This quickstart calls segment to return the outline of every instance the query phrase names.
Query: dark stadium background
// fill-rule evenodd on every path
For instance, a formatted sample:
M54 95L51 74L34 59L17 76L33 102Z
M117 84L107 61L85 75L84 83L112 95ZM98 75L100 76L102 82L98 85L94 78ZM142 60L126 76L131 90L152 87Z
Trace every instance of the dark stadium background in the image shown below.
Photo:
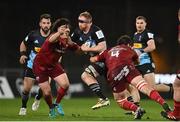
M54 19L61 17L66 17L70 19L72 23L72 30L77 24L77 18L80 12L84 11L88 11L92 14L93 18L93 22L101 28L102 28L107 39L108 47L114 46L118 37L124 34L132 35L135 30L135 19L138 15L142 15L146 17L148 21L148 27L151 31L155 33L156 37L155 36L157 48L153 53L153 58L156 64L156 73L175 73L177 67L180 67L180 50L178 46L177 35L178 20L177 15L178 8L180 7L180 0L117 0L118 1L112 0L69 0L59 0L55 1L51 0L46 0L26 1L28 0L20 1L10 1L0 0L0 10L1 12L0 23L0 71L1 75L7 75L15 77L22 77L22 72L17 71L22 71L22 67L19 63L19 46L21 42L29 31L38 27L39 16L44 13L50 13ZM68 73L69 73L71 81L75 82L80 80L80 74L82 71L84 66L83 64L87 65L87 57L83 56L81 57L71 53L64 56L63 63ZM11 71L15 71L15 74L11 72ZM6 72L10 71L10 74Z

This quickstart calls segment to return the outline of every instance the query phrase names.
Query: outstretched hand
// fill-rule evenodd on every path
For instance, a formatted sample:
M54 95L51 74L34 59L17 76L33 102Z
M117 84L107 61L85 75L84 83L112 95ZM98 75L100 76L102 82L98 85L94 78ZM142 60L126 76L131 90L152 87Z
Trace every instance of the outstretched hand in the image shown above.
M89 51L89 47L87 45L83 44L82 46L81 44L81 50L85 52L88 52Z

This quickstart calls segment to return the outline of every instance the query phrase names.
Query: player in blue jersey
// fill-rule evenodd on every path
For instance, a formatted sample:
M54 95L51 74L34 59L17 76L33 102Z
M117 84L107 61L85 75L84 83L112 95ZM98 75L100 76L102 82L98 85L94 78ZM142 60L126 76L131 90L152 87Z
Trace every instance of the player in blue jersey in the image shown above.
M95 25L94 25L92 21L92 17L90 13L86 11L79 14L78 21L79 27L71 34L72 41L76 42L79 46L87 47L89 48L83 48L85 53L91 56L98 54L106 49L106 40L104 35L101 29ZM110 104L110 102L107 97L103 94L99 84L96 79L99 75L106 75L106 73L104 63L100 62L98 62L94 64L90 64L86 69L85 67L85 71L82 73L81 78L88 86L99 98L99 100L97 104L93 106L92 107L93 110L101 107L106 106Z
M51 15L49 14L42 14L40 17L40 19L39 24L40 28L36 30L30 32L21 43L20 46L20 56L21 54L19 61L20 63L25 65L25 69L23 85L22 100L22 105L19 112L19 115L26 115L27 109L27 104L29 97L29 93L35 81L35 77L33 72L32 69L34 59L36 55L40 50L42 45L50 33L51 21ZM40 102L39 98L40 99L42 95L42 92L39 88L39 95L37 96L36 97L35 103L33 104L32 109L35 111L38 107Z
M155 84L155 75L154 73L155 69L155 65L152 58L151 53L151 52L155 50L156 48L154 37L154 34L146 28L147 22L146 23L146 18L143 16L138 16L136 19L136 30L137 30L134 34L133 40L134 42L133 46L136 52L138 53L140 62L136 67L140 72L143 76L145 80L146 81L155 89L158 91L165 92L170 92L172 91L172 87L164 84ZM138 105L138 101L136 101L137 103Z

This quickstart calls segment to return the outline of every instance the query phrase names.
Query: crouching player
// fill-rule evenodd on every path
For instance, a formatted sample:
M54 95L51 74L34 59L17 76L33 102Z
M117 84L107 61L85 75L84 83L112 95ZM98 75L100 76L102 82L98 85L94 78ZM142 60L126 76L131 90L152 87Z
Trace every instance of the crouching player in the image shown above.
M73 50L74 51L80 49L78 45L76 43L72 42L69 36L70 28L70 23L68 19L62 18L61 19L57 19L54 23L52 27L51 35L47 38L42 47L40 51L37 55L34 61L33 68L33 72L34 72L36 76L36 80L37 80L39 85L43 92L44 96L44 98L50 109L49 114L50 117L54 117L57 115L56 112L56 108L57 104L53 104L52 101L52 96L51 89L50 85L48 81L49 77L50 77L56 81L59 86L57 100L56 98L56 103L60 103L61 100L66 93L68 89L69 85L69 81L67 75L61 65L58 61L59 59L65 51L67 49Z
M104 52L99 55L90 58L91 63L92 62L101 61L105 62L105 66L106 65L108 70L107 73L107 77L108 83L111 87L113 92L114 98L120 107L126 110L134 111L134 118L137 119L141 119L141 118L145 112L142 108L127 100L125 96L125 91L129 84L131 84L137 88L138 90L147 95L151 98L150 99L154 100L161 105L166 112L167 112L171 111L168 105L165 101L159 94L159 93L146 83L142 76L139 72L135 67L134 62L138 62L138 56L134 50L132 50L131 45L132 47L132 42L129 36L124 35L117 40L118 45L109 49L104 51Z
M173 98L174 96L174 109L171 113L171 110L170 112L166 112L162 111L161 114L162 116L170 120L180 120L180 70L177 71L177 76L173 84L174 94Z

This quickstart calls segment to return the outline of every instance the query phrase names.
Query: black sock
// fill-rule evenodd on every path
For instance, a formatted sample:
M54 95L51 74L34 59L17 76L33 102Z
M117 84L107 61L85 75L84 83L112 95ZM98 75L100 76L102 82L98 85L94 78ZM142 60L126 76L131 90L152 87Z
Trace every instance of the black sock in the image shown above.
M172 95L174 91L173 90L173 85L172 84L168 84L168 85L170 88L169 92L170 92Z
M99 98L105 99L108 98L104 96L98 83L92 83L94 84L90 84L89 87Z
M133 97L132 96L128 96L130 97L127 97L127 101L133 102L134 103Z
M140 105L140 103L139 102L135 102L133 103L139 107Z
M38 93L35 98L35 99L40 100L41 99L43 94L41 88L39 88Z
M23 92L22 95L22 108L26 108L27 106L27 102L29 98L29 92Z

